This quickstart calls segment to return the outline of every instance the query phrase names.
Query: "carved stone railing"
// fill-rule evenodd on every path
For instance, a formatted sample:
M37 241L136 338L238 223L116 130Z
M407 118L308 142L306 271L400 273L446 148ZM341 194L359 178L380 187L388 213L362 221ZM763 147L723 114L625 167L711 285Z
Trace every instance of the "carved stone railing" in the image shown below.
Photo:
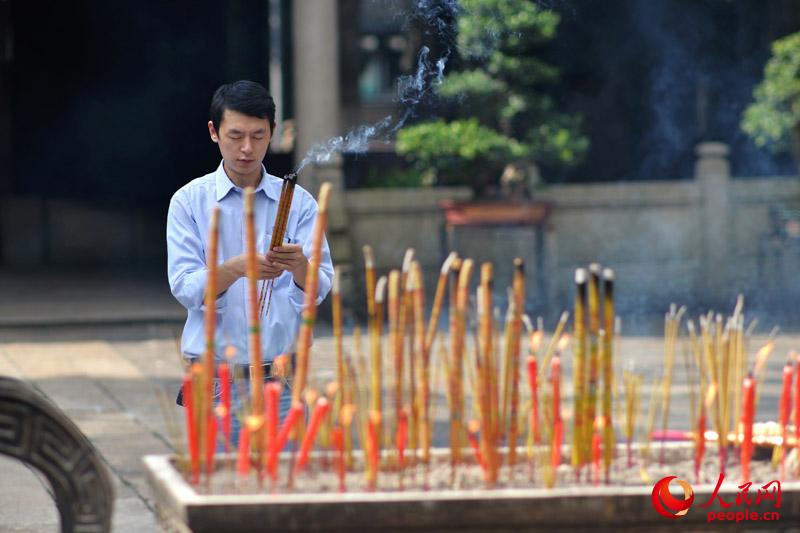
M110 532L114 494L112 483L99 455L91 443L71 420L55 405L39 393L29 383L0 376L0 453L17 459L41 472L48 480L52 488L60 519L62 532Z

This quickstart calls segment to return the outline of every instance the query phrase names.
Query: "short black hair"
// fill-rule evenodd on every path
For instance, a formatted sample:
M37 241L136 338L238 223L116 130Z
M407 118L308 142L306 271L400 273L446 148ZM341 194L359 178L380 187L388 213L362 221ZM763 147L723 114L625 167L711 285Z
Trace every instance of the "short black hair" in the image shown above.
M271 133L275 128L275 115L276 107L273 99L262 85L256 82L245 80L242 80L222 85L215 92L211 100L210 117L215 130L219 131L219 126L226 108L249 116L268 119Z

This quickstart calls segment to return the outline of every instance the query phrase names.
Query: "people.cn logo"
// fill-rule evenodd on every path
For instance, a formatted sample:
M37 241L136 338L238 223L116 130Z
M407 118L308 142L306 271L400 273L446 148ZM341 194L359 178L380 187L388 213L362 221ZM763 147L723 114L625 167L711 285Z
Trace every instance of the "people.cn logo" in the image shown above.
M692 504L694 499L693 489L686 481L679 479L675 476L668 476L655 483L651 496L652 504L655 510L661 515L667 518L676 519L685 515ZM675 497L670 493L669 484L674 479L683 488L684 498L680 499Z

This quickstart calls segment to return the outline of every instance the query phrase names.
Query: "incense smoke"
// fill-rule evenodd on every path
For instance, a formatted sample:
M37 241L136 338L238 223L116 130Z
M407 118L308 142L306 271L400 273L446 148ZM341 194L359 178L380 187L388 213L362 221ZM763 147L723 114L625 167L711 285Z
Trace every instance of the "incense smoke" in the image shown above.
M373 124L359 126L345 134L314 145L304 157L294 172L298 173L309 163L321 164L327 162L337 153L365 153L371 140L386 142L413 116L418 105L441 84L446 64L451 52L450 45L455 36L457 16L460 10L456 0L418 0L413 16L422 20L427 27L442 40L445 49L441 56L434 61L429 59L430 49L424 45L419 52L416 70L413 75L400 76L397 81L397 100L405 109L397 121L391 115Z

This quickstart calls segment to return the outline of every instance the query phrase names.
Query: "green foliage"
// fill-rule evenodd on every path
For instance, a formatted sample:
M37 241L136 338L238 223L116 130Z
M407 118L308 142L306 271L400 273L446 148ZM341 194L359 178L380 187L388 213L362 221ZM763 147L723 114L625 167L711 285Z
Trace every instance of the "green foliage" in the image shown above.
M542 47L554 38L559 21L558 13L541 9L532 0L461 0L463 11L458 23L458 50L464 67L460 71L448 73L439 89L439 94L453 102L454 111L448 117L450 121L439 120L406 127L398 134L397 152L407 155L426 176L435 178L436 183L470 183L479 190L497 180L506 165L527 160L559 167L568 167L579 163L588 148L588 140L579 133L581 119L558 112L552 98L545 92L559 81L559 71L541 59Z
M465 178L473 184L485 184L500 174L506 163L523 158L528 150L524 145L489 128L480 124L476 118L448 122L440 121L423 123L411 128L401 130L398 135L396 147L399 154L414 154L415 165L419 172L439 184L448 185L464 183Z
M415 169L389 168L383 170L370 165L367 171L359 186L362 188L407 188L424 186L429 184L423 182L421 173Z
M754 141L757 146L770 148L775 151L785 151L790 148L792 133L800 124L800 32L775 41L772 46L772 56L766 65L764 78L754 91L755 100L745 111L741 127Z

